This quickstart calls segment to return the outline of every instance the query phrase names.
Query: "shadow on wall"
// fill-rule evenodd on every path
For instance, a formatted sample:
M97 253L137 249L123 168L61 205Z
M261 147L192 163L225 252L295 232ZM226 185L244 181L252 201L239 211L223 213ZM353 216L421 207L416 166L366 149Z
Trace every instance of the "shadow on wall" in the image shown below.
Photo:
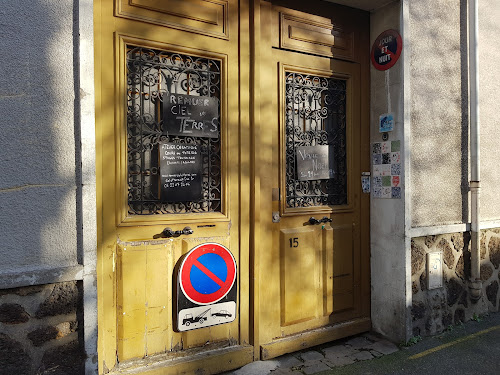
M0 140L1 152L0 166L3 173L0 182L0 231L1 239L0 254L2 258L0 272L4 273L74 266L81 262L78 239L81 234L81 214L76 211L77 189L80 179L80 152L75 153L75 136L79 139L79 120L74 107L79 104L75 97L75 77L78 73L74 68L75 63L73 53L77 48L73 38L74 20L72 4L53 1L45 2L23 0L3 6L3 25L6 37L2 38L3 56L9 57L4 73L0 78L3 82L0 86L0 109L3 115L2 126L5 136ZM26 21L34 14L38 14L27 25Z
M461 149L461 183L462 205L462 222L469 222L469 148L469 115L468 108L469 104L468 71L469 67L468 62L468 0L460 0L460 54L461 76Z
M410 2L411 22L411 84L412 158L411 162L412 174L412 226L423 226L468 221L469 150L467 27L467 0L463 0L451 6L446 1L426 2Z
M73 275L82 261L82 221L79 99L77 94L79 89L78 32L78 1L66 2L51 0L19 1L2 3L0 23L3 36L0 41L0 50L4 57L3 70L0 79L0 99L1 125L4 136L0 138L0 244L0 287L20 286L57 281L66 268ZM13 373L19 370L16 360L21 359L28 374L55 368L66 369L73 374L79 372L68 368L68 354L74 352L80 359L76 366L81 369L81 329L77 331L74 324L83 326L83 316L77 324L76 310L82 294L80 282L71 282L0 291L0 364L4 371L12 366ZM51 303L56 305L51 313L40 314L43 304ZM45 338L44 345L37 345L40 336ZM68 305L73 308L57 308ZM38 329L38 335L32 333Z

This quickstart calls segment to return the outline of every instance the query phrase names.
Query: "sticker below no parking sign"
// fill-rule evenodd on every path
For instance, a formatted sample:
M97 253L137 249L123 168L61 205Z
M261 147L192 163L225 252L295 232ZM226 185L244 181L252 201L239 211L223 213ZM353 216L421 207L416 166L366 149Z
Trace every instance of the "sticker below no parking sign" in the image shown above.
M391 29L383 32L378 36L373 44L371 52L371 59L372 63L377 70L385 71L395 65L401 55L402 49L402 39L400 35L396 30Z

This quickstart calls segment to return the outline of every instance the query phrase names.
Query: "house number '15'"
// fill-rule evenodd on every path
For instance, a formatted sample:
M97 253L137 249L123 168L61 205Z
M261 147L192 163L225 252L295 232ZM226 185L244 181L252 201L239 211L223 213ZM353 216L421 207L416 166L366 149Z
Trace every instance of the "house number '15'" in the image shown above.
M289 239L290 243L290 247L296 247L294 248L298 247L299 244L298 239L296 236L295 238L291 238Z

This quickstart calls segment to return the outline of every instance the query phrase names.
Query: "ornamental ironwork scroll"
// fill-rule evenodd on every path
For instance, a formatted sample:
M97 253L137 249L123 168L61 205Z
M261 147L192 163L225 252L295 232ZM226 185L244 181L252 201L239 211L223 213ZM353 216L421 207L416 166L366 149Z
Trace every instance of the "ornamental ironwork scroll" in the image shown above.
M221 61L200 57L134 46L127 46L127 98L128 102L127 117L128 189L128 198L129 214L138 215L187 213L220 212L222 199L221 176L220 106L221 90ZM161 149L170 145L190 145L181 149L192 149L196 151L196 163L200 163L201 194L193 194L184 200L175 194L168 195L176 186L162 186L166 183L179 183L179 189L185 188L185 181L169 180L162 179L160 157ZM187 103L190 98L198 98L197 103L210 103L210 114L216 113L210 121L210 134L172 134L168 132L163 106L171 105L172 100L182 100Z
M347 160L346 119L346 80L289 72L285 73L285 99L286 103L285 118L286 201L286 207L291 208L347 204ZM329 162L327 169L329 178L325 176L317 179L304 179L300 174L297 157L304 150L325 150L325 148L315 146L327 146L330 153Z

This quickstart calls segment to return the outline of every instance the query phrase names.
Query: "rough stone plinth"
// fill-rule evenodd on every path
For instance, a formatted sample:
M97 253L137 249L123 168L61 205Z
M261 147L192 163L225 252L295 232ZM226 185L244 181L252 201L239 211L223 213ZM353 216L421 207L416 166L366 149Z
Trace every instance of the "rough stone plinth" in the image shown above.
M1 305L0 306L0 322L11 325L12 324L19 324L27 322L30 318L29 314L25 311L24 307L18 304L10 303L6 303Z

